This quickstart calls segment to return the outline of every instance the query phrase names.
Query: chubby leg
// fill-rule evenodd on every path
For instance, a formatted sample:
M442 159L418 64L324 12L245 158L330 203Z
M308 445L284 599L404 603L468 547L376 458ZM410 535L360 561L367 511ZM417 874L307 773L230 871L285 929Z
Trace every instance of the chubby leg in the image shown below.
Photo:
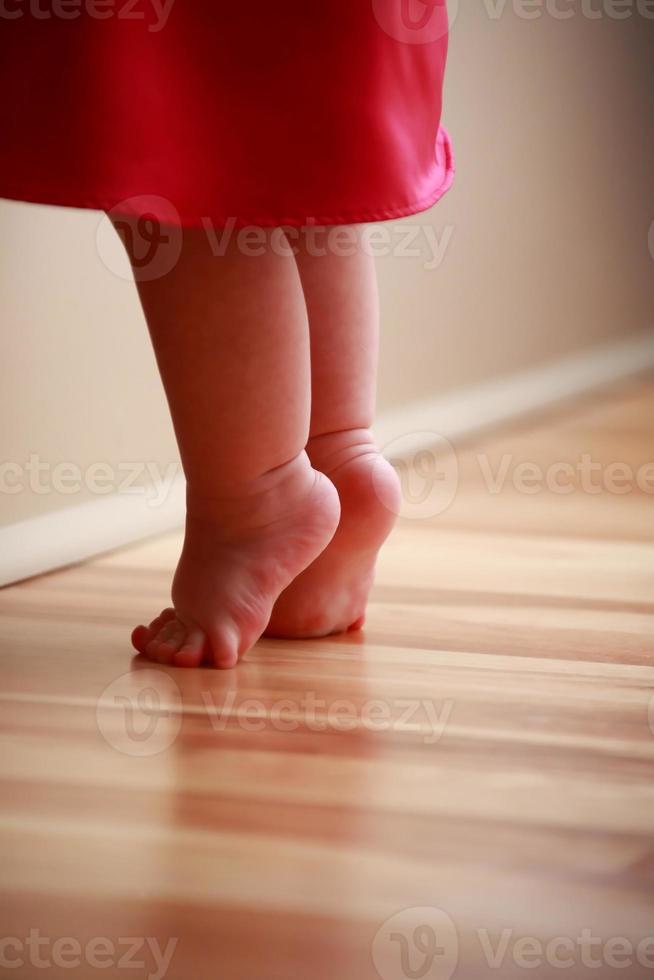
M278 636L315 636L359 628L363 623L367 598L372 583L378 550L394 525L399 506L399 484L395 471L381 456L370 431L374 413L378 347L378 296L374 262L361 245L365 229L350 226L351 254L338 254L328 248L325 254L317 254L309 239L301 238L296 257L308 310L311 342L312 407L307 452L313 466L329 477L338 490L341 506L341 519L333 540L317 559L285 589L276 604L266 634Z
M325 548L337 525L339 513L338 495L328 479L312 467L304 448L308 437L310 402L309 338L304 298L292 253L281 254L268 233L261 255L243 254L234 242L224 255L214 256L204 231L185 231L181 259L166 276L139 284L139 291L172 416L187 481L187 515L184 545L172 588L173 609L165 611L148 626L135 629L132 639L137 649L156 661L194 667L205 659L221 667L231 667L262 634L279 593Z

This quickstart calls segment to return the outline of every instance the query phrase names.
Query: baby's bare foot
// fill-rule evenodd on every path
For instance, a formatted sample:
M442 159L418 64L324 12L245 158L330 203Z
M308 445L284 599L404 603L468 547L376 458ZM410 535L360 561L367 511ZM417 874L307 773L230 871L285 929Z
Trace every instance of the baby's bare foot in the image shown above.
M149 626L137 626L131 638L136 649L154 661L184 667L196 667L205 660L219 667L231 667L261 637L277 597L323 550L333 535L339 520L338 494L329 479L312 468L304 451L290 463L284 464L228 498L195 499L189 491L187 524L184 546L174 580L172 594L174 607L163 611Z
M265 635L281 637L305 637L318 636L360 628L363 624L368 594L372 584L378 551L393 527L400 504L399 481L393 467L380 455L369 430L349 430L316 437L308 447L312 464L326 474L337 488L341 504L341 519L335 535L324 551L284 591L275 604Z

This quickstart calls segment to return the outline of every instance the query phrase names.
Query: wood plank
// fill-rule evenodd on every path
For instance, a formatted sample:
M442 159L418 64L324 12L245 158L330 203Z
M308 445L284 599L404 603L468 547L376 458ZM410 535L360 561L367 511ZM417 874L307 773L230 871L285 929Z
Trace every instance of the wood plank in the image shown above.
M622 976L651 977L654 956L654 817L654 496L635 485L626 493L588 493L577 477L571 494L520 492L510 478L497 493L490 492L480 460L496 471L503 458L549 467L589 455L604 468L619 460L636 470L650 463L654 448L654 379L644 377L457 445L458 491L446 511L403 519L382 554L364 633L313 641L261 641L235 672L162 670L131 656L128 628L165 601L181 537L174 534L0 591L0 660L0 862L4 904L0 973L22 978L95 976L87 942L106 937L104 977L126 976L124 937L142 937L138 976L158 976L164 968L153 953L174 939L167 979L406 980L395 932L404 935L417 969L414 929L437 921L441 948L426 978L556 977L562 974L551 943L562 936L574 952L568 976L612 977L622 955ZM80 944L80 965L54 961L56 938ZM30 930L39 930L48 969L31 961ZM521 959L521 936L542 944L527 969ZM581 961L585 929L595 938L593 968ZM492 966L492 949L507 941L500 965Z

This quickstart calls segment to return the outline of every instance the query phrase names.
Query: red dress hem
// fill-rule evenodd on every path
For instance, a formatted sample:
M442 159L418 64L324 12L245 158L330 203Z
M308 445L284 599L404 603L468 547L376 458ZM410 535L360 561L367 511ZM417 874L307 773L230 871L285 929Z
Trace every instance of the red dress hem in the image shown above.
M325 215L308 211L301 215L276 215L272 212L265 215L235 215L211 214L200 216L185 213L183 209L173 209L178 213L180 227L200 227L204 217L217 227L303 227L308 225L329 226L379 222L407 217L427 210L438 202L452 186L455 174L455 163L451 142L446 130L442 126L439 131L437 143L444 153L443 178L429 194L407 204L356 209L356 211ZM120 205L129 201L120 193L113 195L100 195L78 191L74 194L66 194L55 188L35 188L31 182L29 187L9 186L3 181L0 198L33 204L118 213L135 213L134 209L120 209ZM147 193L132 196L136 202L146 198L156 198L157 194ZM156 215L164 223L170 223L169 213Z

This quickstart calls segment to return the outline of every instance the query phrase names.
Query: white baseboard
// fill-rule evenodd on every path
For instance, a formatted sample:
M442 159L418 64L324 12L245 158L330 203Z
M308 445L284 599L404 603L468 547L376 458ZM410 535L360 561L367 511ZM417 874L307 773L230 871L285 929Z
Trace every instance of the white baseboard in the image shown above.
M644 332L630 340L580 353L543 366L453 391L382 413L375 426L376 437L383 448L399 438L405 451L426 448L438 436L452 440L654 367L654 332ZM0 528L0 586L52 570L181 526L184 518L184 481L179 477L163 503L151 508L144 495L114 494Z
M429 399L412 403L380 414L374 427L376 438L382 448L400 438L406 451L427 448L435 435L451 440L473 433L654 367L654 331L644 331L626 341L581 352L538 367L454 390Z
M49 513L37 516L0 528L0 586L50 571L170 530L183 525L185 510L185 483L180 474L175 479L163 502L154 507L149 505L144 494L125 494L115 493Z

